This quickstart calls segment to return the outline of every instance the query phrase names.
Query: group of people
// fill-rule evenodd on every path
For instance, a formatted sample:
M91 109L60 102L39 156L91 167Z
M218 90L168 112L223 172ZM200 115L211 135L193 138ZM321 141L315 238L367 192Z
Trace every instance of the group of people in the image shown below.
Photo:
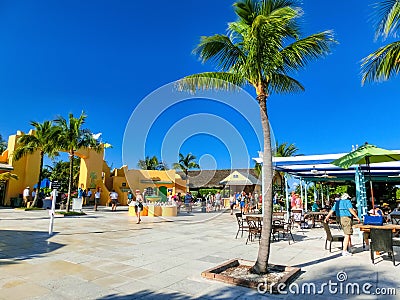
M219 211L220 211L223 206L222 200L222 196L220 192L218 190L215 194L210 192L205 198L206 204L206 212Z
M254 195L250 192L248 194L244 191L240 192L238 192L230 196L230 202L231 216L233 213L233 211L235 207L239 206L241 214L245 214L258 210L259 204L262 200L261 196L256 192Z

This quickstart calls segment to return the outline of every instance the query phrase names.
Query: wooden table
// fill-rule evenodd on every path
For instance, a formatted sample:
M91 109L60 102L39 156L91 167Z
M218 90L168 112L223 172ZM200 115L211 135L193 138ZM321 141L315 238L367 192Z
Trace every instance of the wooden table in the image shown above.
M366 232L370 232L371 227L372 228L381 229L390 230L393 232L399 231L400 229L400 225L390 224L385 224L381 226L377 225L365 225L360 223L358 224L353 225L354 228L359 228L361 231Z
M312 221L312 228L315 228L315 224L316 218L318 222L319 221L324 222L325 217L328 215L328 212L322 211L318 212L307 212L304 217L305 218L309 217ZM322 216L324 218L321 220L318 219Z

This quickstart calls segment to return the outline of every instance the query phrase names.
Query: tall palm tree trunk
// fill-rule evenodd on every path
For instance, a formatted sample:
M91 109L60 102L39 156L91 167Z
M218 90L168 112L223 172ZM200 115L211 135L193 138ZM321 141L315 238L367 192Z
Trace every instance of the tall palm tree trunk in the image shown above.
M74 157L74 152L72 149L69 154L70 163L69 178L68 196L67 199L67 212L71 211L70 210L70 203L71 195L73 180L73 167L74 161L73 163Z
M272 159L272 153L270 129L266 104L267 96L264 92L256 96L260 106L261 119L264 138L263 167L262 167L264 174L264 194L262 195L263 199L263 227L257 260L251 271L259 274L268 272L268 264L270 252L270 241L272 225L272 213L273 209L272 192L272 180L273 176Z
M32 206L35 207L36 207L39 193L40 191L41 182L43 173L43 169L44 153L42 150L40 153L41 158L40 163L39 176L38 180L36 193L34 198L33 201Z

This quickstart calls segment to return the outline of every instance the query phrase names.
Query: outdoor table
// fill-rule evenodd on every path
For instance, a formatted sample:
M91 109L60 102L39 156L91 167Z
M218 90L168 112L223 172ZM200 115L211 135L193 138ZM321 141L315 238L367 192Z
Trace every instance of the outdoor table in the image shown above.
M377 225L365 225L360 223L358 224L353 225L354 228L359 228L361 231L366 232L370 232L370 229L373 228L381 229L390 230L393 232L400 230L400 225L390 224L385 224L381 226Z
M325 217L328 215L328 212L321 211L319 212L310 212L306 213L304 217L307 218L307 217L311 219L312 223L312 228L315 228L315 221L321 221L323 222ZM321 220L318 218L323 217L323 219Z

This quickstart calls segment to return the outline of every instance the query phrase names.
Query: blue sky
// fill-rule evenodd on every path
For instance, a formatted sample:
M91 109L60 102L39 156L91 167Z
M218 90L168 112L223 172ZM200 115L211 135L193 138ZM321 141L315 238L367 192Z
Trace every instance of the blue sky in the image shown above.
M235 20L231 1L158 1L143 1L1 1L0 7L0 94L2 109L0 124L0 134L7 136L21 130L26 132L30 129L29 122L51 120L58 115L67 116L70 111L78 116L83 109L88 115L86 126L96 133L103 132L102 138L113 145L113 149L107 149L106 160L116 168L129 161L129 167L134 167L134 162L122 157L124 136L128 122L138 104L159 88L189 74L213 70L213 65L202 65L191 52L202 36L225 32L228 22ZM384 83L361 86L360 60L382 45L382 41L374 41L374 30L370 18L373 11L370 0L329 1L307 0L304 4L303 31L305 35L329 29L334 30L338 43L329 57L312 63L304 70L294 75L306 88L305 92L293 95L271 95L268 104L270 121L277 140L296 144L302 154L340 153L350 151L352 144L372 143L386 149L399 149L398 100L398 77ZM232 156L236 138L231 142L231 135L211 136L207 130L204 134L182 136L171 153L164 156L169 164L174 163L172 153L190 151L204 160L204 167L230 168L232 164L230 156L240 165L235 155L243 155L243 167L247 166L249 157L257 156L258 144L246 122L235 117L226 106L220 108L220 103L193 99L177 107L169 107L152 125L150 134L157 133L153 138L134 141L123 153L129 153L129 147L141 147L146 144L146 154L160 155L163 150L159 140L173 125L185 118L195 118L197 124L192 130L199 130L198 125L204 123L215 124L213 119L196 120L201 114L226 119L229 126L234 125L248 147ZM258 113L252 115L257 121Z

